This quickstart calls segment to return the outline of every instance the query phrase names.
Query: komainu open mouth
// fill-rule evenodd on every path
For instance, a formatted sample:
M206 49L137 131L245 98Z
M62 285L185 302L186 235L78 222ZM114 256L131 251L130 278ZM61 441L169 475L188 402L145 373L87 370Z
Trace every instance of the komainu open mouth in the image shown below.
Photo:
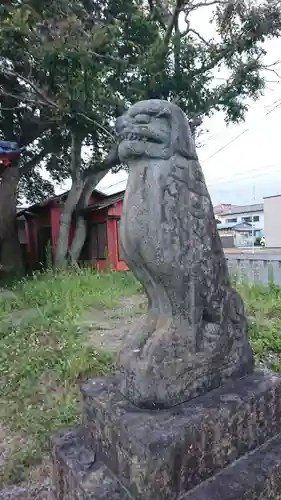
M145 141L149 140L146 137L130 133L126 133L128 134L121 134L120 136L122 140L132 140Z
M122 140L127 140L134 141L132 140L144 142L149 142L157 144L161 144L162 142L160 138L150 136L150 137L141 134L137 134L128 133L124 134L120 134L121 141Z

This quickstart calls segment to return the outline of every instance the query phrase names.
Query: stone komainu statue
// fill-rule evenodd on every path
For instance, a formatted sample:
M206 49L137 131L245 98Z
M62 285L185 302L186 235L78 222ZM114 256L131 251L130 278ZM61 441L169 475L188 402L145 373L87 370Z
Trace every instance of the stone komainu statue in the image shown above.
M171 407L219 386L229 378L240 377L253 370L252 352L247 340L245 315L242 299L231 287L226 262L217 229L212 205L186 116L177 105L161 100L147 100L133 105L116 123L116 129L120 139L119 152L120 160L129 166L129 177L124 200L121 228L121 244L124 257L132 271L143 285L148 297L148 314L134 325L124 342L119 357L121 392L139 407L156 408Z

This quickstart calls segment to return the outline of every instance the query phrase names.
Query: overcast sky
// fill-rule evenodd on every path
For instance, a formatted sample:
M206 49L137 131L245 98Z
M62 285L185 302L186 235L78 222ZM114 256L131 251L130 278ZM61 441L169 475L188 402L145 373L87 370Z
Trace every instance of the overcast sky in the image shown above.
M273 72L266 72L265 75L268 81L264 94L257 102L251 103L245 122L239 125L226 125L222 114L218 113L203 123L209 131L199 139L203 146L198 149L199 157L207 182L213 204L222 203L244 204L261 202L264 196L281 194L281 80ZM108 174L97 187L109 194L125 189L127 176L124 171L117 174ZM206 39L214 35L214 27L209 23L210 13L203 8L198 10L198 14L193 18L193 25ZM266 42L265 47L267 51L265 62L271 64L281 59L281 39ZM281 61L277 67L281 76Z

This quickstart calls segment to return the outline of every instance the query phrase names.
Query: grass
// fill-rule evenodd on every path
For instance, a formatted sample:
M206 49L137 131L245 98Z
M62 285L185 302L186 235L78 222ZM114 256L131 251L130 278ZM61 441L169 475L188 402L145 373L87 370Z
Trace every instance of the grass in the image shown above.
M260 285L251 286L244 284L236 286L244 300L248 318L249 335L254 354L257 362L277 372L281 372L281 287L270 283L268 287Z
M79 407L77 391L78 382L90 375L104 374L112 368L113 360L111 353L100 352L85 343L85 334L77 325L80 316L87 307L108 308L118 306L120 297L137 293L138 285L130 273L96 273L90 269L83 269L57 274L34 275L33 279L20 281L13 289L17 297L0 300L0 319L1 329L0 346L1 390L0 421L12 434L23 436L24 446L17 445L8 466L2 473L1 484L17 482L24 478L28 467L37 462L48 447L50 435L60 428L75 424L79 417ZM6 320L11 312L37 307L37 315L32 314L32 322L26 322L15 328Z
M141 288L130 273L97 273L90 269L78 269L57 274L34 275L32 279L22 280L12 287L16 296L0 300L0 321L1 329L0 342L1 390L0 421L12 436L16 436L12 457L0 477L2 484L18 482L25 478L30 467L39 462L49 445L49 439L58 429L74 425L78 422L80 413L78 397L78 382L92 375L104 374L112 369L114 362L113 356L109 353L99 351L85 342L87 331L78 327L79 319L85 310L90 307L103 308L112 308L119 305L120 297L137 293ZM276 371L281 371L280 359L281 345L281 288L273 285L266 287L244 285L237 286L245 301L249 320L249 332L253 349L258 362L265 364ZM8 320L10 315L25 309L33 309L32 319L26 318L20 326L13 326Z

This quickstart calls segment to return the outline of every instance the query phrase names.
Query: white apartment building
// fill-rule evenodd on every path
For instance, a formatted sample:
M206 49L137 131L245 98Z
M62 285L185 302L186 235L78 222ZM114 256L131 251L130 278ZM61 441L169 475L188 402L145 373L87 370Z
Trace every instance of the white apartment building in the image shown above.
M264 204L251 204L253 205L239 206L232 206L221 212L216 215L216 218L225 224L240 223L247 223L253 225L255 231L255 235L258 235L259 233L264 231Z
M264 207L265 225L264 229L265 237L265 241L266 247L271 248L281 248L281 195L277 195L264 198Z

